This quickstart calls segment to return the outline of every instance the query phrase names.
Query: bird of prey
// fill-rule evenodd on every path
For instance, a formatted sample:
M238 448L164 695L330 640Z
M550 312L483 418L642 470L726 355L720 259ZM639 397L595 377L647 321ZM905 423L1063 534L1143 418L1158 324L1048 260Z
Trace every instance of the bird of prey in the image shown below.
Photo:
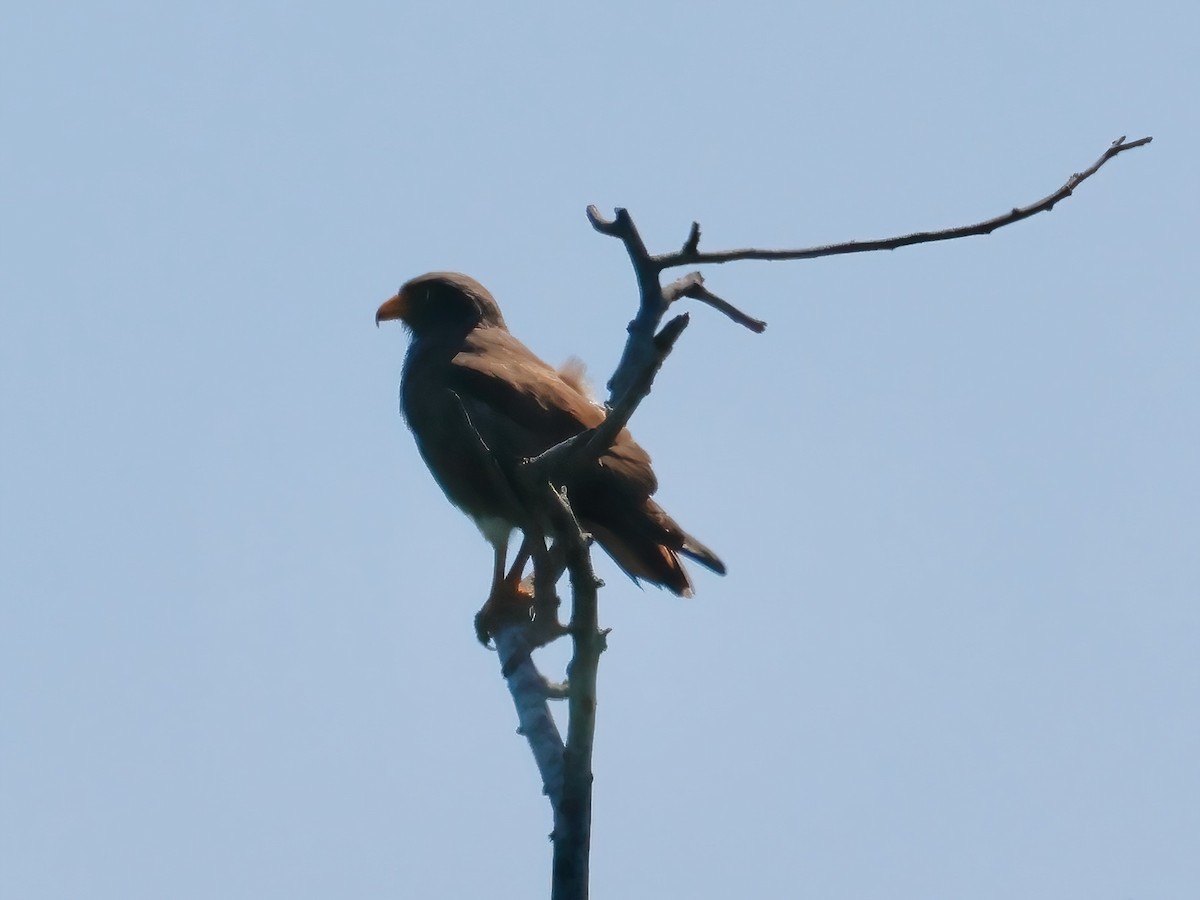
M403 367L400 390L401 409L426 464L450 501L471 517L495 553L490 594L476 621L481 641L508 615L529 617L530 601L519 585L534 547L528 528L533 521L517 471L522 462L602 422L606 412L584 392L578 372L559 372L541 360L510 333L494 298L479 282L461 273L433 272L412 279L378 308L375 321L401 320L413 336ZM624 429L609 450L566 484L567 497L580 524L629 576L690 597L692 584L679 558L682 554L723 575L724 563L710 550L686 532L651 498L658 484L648 455ZM506 574L508 545L514 528L527 531L520 550Z

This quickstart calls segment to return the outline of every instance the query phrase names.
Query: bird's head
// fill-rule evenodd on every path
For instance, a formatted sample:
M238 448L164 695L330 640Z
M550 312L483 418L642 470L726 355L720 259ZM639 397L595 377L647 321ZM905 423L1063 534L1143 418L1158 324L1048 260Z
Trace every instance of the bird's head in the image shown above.
M437 334L465 334L477 326L506 327L494 297L479 282L463 274L446 272L433 272L412 279L405 283L396 294L380 306L376 314L376 324L386 320L400 320L409 327L416 338Z

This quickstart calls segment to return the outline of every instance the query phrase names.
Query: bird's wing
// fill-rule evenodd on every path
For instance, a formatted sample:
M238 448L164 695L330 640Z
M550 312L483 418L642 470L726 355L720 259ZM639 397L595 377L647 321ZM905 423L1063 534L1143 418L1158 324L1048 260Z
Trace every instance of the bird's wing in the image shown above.
M539 453L603 421L605 412L578 387L536 356L506 330L491 328L473 331L451 364L450 386L459 395L481 437L503 464L511 465ZM596 474L608 488L647 497L657 486L648 455L625 430L601 460Z

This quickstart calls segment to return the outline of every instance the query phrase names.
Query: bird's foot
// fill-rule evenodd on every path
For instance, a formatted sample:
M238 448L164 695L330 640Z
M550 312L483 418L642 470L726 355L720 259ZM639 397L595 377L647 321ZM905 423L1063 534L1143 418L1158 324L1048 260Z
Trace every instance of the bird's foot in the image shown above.
M523 583L513 583L507 580L501 580L493 589L490 595L476 615L474 621L476 636L484 646L490 646L492 636L506 625L527 625L533 620L533 599L532 588Z
M494 589L486 602L476 615L474 621L477 638L485 646L490 646L492 636L505 626L517 625L526 626L525 637L531 649L542 647L569 633L569 629L560 622L558 615L558 600L555 596L552 603L535 604L531 577L518 582L504 580Z

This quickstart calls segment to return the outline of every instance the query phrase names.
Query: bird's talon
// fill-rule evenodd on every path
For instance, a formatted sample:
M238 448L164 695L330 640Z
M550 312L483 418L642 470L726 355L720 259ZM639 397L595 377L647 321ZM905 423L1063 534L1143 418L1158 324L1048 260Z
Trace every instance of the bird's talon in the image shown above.
M491 646L491 638L502 628L507 625L526 625L532 620L532 595L520 585L514 586L503 580L494 590L476 615L474 620L476 636L484 646Z
M491 636L487 627L484 609L481 609L474 617L474 627L476 636L479 643L483 645L485 649L495 651L495 647L491 640Z

